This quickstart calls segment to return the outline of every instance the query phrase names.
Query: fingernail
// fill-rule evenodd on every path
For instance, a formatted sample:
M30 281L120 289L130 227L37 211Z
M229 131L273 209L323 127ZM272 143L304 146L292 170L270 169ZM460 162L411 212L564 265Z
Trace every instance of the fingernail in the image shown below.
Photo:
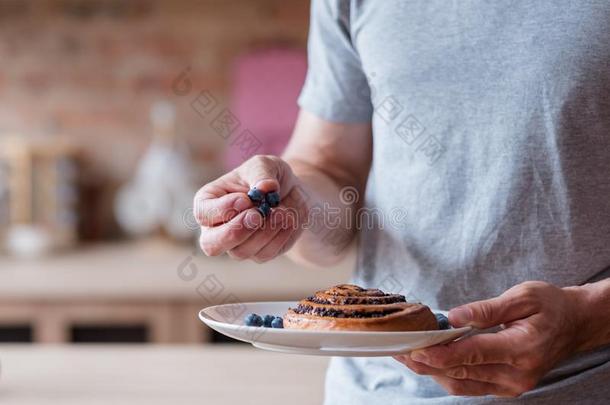
M271 178L266 178L256 181L253 187L257 188L263 191L263 192L278 191L277 188L277 180L273 178L269 177Z
M243 211L251 207L251 203L249 199L242 197L241 197L234 201L233 208L239 212Z
M428 361L428 357L424 352L420 351L413 351L410 356L413 361L425 363Z
M253 230L259 228L259 227L262 222L262 217L260 213L257 213L259 212L255 210L251 210L246 213L246 214L243 221L244 226L248 229Z
M469 323L472 319L472 313L468 307L458 307L453 309L449 312L449 316L451 323L456 324L463 325Z

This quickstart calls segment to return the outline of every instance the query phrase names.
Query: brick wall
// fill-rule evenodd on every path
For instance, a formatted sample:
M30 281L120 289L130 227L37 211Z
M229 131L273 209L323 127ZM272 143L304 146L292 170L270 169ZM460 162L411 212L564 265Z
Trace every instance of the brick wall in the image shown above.
M154 100L167 99L177 102L179 133L190 141L197 157L214 165L223 147L223 140L203 128L201 120L189 107L187 99L176 96L171 90L172 82L186 66L191 66L189 77L194 88L207 89L222 103L226 101L230 85L229 69L234 58L244 51L274 44L285 44L304 48L307 34L309 1L304 0L47 0L1 0L0 8L0 133L15 132L27 135L43 135L60 133L76 141L84 150L90 173L116 181L126 178L133 169L136 159L150 138L149 107Z
M85 238L108 237L118 235L112 212L114 190L132 174L138 157L150 140L149 108L155 100L167 99L177 104L178 134L188 141L194 156L203 166L201 181L219 174L219 161L226 143L190 107L191 97L179 97L172 89L172 83L186 67L190 68L189 78L194 90L208 90L220 104L227 104L230 87L230 67L235 57L247 51L280 44L305 49L307 35L309 0L0 0L0 137L7 133L17 133L26 136L49 136L60 134L74 141L83 150L85 182L83 190Z

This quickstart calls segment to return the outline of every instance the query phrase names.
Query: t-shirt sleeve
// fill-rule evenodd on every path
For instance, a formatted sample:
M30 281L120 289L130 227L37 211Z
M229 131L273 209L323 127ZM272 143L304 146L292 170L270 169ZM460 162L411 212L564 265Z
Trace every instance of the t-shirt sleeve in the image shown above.
M313 0L311 4L311 15L308 45L308 70L304 86L298 100L301 108L325 120L336 122L370 122L373 110L368 82L362 68L360 58L352 43L350 32L350 10L349 1L337 0Z

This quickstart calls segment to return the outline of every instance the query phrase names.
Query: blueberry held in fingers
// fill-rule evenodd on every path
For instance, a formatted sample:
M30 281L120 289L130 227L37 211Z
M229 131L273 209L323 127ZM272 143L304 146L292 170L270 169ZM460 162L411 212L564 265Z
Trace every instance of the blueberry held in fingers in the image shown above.
M247 315L245 319L244 320L244 324L247 326L252 326L259 327L263 325L263 318L256 314L252 313L252 314Z
M444 315L440 313L435 313L435 316L437 320L439 329L443 330L451 328L450 327L450 326L448 318Z
M280 194L274 191L273 192L267 193L265 196L265 200L269 205L269 206L273 208L278 206L280 202Z
M265 195L262 191L258 190L255 186L249 190L247 194L251 201L255 203L260 203L264 201L265 199Z
M257 209L261 214L263 217L267 217L270 213L271 212L271 208L269 204L266 202L262 202L257 208Z

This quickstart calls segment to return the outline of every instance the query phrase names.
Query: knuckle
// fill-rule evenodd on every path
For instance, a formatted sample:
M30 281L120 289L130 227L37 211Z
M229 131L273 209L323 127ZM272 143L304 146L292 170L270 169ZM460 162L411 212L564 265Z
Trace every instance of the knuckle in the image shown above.
M468 364L473 364L473 365L486 363L485 362L485 355L479 350L473 350L468 358Z
M256 155L252 157L250 162L256 165L261 165L264 167L270 167L276 165L280 162L281 162L281 159L275 156L271 155Z
M258 256L254 256L252 260L258 264L262 264L266 261Z
M547 290L550 286L550 284L544 282L538 281L526 281L517 286L519 290L519 296L523 298L529 299L530 298L537 297L542 291Z
M514 304L534 310L538 307L540 293L541 291L540 286L535 282L526 282L519 285L513 299Z
M443 349L443 346L438 346L440 347L429 349L427 355L429 359L425 362L429 365L436 368L447 368L451 366L452 359L449 353L444 351L439 351Z
M257 155L252 156L245 164L246 166L255 165L262 163L264 155L257 154Z
M449 367L449 365L450 361L448 359L432 354L431 356L430 354L427 364L428 364L433 367L438 368L445 368Z
M193 205L193 210L194 216L198 224L203 225L205 221L205 217L203 207L203 201L205 201L201 199L196 197L194 198Z
M201 203L198 208L197 205L194 209L194 217L197 223L201 226L207 226L209 223L209 216L207 215L206 214L202 208L202 207Z
M251 256L246 252L241 249L237 248L236 248L229 251L229 255L234 259L239 261L247 259L247 258Z
M447 375L448 376L452 378L459 379L468 379L469 377L469 373L467 368L463 366L459 366L448 370Z
M427 371L427 369L423 366L415 362L411 362L408 366L412 371L419 375L424 375L428 374Z
M527 284L522 286L519 293L519 298L521 298L524 302L528 302L532 300L536 295L537 291L536 287L533 286L529 284Z
M272 260L272 259L276 256L272 253L263 252L256 255L257 259L262 263Z
M484 322L490 322L494 320L495 318L494 313L494 309L492 305L486 302L482 302L477 306L475 307L475 311L479 312L478 313L478 318L482 320Z

